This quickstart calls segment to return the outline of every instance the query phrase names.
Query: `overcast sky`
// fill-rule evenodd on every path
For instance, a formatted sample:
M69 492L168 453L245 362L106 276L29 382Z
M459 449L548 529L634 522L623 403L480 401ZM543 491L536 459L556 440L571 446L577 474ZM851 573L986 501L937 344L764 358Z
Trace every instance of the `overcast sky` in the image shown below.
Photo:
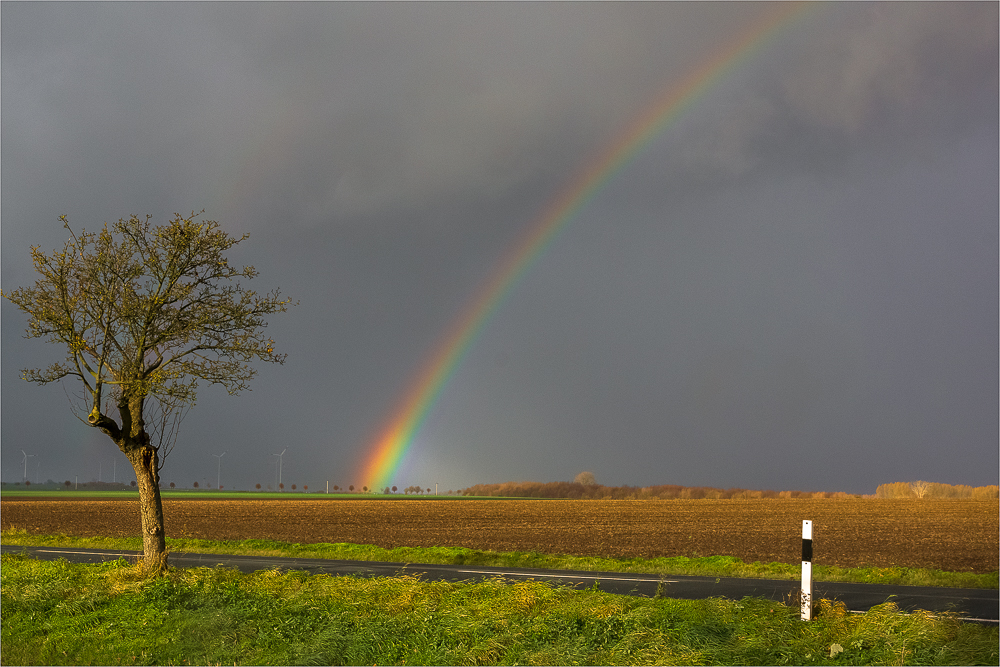
M569 480L585 469L606 485L670 484L873 493L879 483L917 480L980 485L998 482L998 180L998 5L994 3L846 3L812 6L747 55L650 143L577 214L497 310L447 385L392 483L456 489L480 482ZM228 489L275 484L275 453L284 450L282 481L315 487L358 484L365 455L412 380L507 250L531 229L548 203L663 94L776 7L749 3L335 3L1 3L2 69L2 287L33 283L29 246L52 250L67 240L57 216L65 213L77 230L148 212L158 221L200 209L234 235L251 233L229 259L258 267L257 289L278 288L301 303L268 327L288 363L260 368L252 390L232 398L219 387L204 387L162 472L164 482L214 484L222 451L221 481ZM22 337L26 316L4 299L2 313L2 479L21 481L24 448L32 480L135 478L107 436L76 421L67 400L76 387L29 385L18 370L62 359L63 349Z

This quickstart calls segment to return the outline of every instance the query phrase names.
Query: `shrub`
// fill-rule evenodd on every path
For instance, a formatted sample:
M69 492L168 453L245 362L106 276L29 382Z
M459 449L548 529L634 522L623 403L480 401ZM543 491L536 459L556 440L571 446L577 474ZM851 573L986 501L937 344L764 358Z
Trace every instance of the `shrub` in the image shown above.
M906 483L901 482L882 484L877 488L875 497L882 499L905 498L945 499L995 499L999 497L998 486L994 485L977 487L920 481Z

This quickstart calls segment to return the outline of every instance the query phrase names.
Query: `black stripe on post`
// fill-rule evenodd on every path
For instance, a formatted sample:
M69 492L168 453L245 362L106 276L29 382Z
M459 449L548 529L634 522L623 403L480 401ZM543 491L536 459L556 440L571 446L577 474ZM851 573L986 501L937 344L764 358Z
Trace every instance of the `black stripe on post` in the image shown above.
M813 558L812 539L802 539L802 561L811 562Z

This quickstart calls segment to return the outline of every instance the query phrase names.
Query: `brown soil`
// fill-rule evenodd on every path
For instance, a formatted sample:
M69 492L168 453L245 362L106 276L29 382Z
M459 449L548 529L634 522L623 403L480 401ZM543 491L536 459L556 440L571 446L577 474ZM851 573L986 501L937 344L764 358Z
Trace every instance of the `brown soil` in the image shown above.
M257 538L297 542L345 542L383 546L461 546L479 549L615 556L733 555L745 561L799 562L801 555L801 521L808 518L814 521L814 561L817 565L926 567L954 571L988 572L998 570L998 501L783 499L747 500L333 500L219 500L163 500L167 536L230 540ZM34 533L61 533L84 536L128 536L140 534L137 500L66 500L14 498L2 501L1 526L16 526Z

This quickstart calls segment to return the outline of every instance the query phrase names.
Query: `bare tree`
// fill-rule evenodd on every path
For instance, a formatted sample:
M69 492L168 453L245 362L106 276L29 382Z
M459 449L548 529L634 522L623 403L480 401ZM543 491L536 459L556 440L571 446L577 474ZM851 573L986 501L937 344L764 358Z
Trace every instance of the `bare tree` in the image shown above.
M155 226L133 215L97 232L75 234L63 215L61 219L71 236L63 248L46 255L35 246L30 250L38 278L33 287L21 287L3 295L29 315L27 336L43 338L65 347L68 356L44 369L24 369L23 379L41 384L75 378L84 398L88 424L108 435L132 464L138 484L146 567L162 572L167 566L159 483L159 467L176 440L177 428L187 409L194 404L199 381L223 385L232 395L246 388L256 372L248 363L254 359L282 364L285 357L274 352L274 340L263 336L266 315L285 311L290 302L275 291L262 295L243 287L239 279L252 280L257 274L252 265L239 269L230 265L224 253L247 237L235 238L222 231L216 221L200 221L194 212L188 218L178 215L165 225Z
M593 473L584 471L580 473L574 478L574 482L586 486L592 486L597 484L596 479Z

